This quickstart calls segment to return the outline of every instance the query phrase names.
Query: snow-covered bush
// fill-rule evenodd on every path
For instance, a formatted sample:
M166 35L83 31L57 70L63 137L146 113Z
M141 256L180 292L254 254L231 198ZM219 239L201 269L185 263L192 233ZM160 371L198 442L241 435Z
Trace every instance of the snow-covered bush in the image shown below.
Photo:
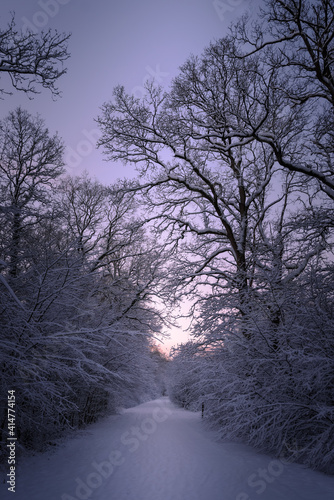
M222 438L242 441L262 450L300 462L328 473L334 474L334 351L333 332L334 326L333 269L329 267L322 273L316 274L312 271L290 289L286 289L280 302L281 320L279 325L272 323L264 312L266 307L254 309L248 319L242 318L243 328L247 325L247 337L241 332L240 317L230 318L227 312L222 314L214 329L210 321L211 331L203 331L197 346L193 341L191 350L183 348L175 358L175 377L170 390L174 401L180 403L185 394L191 394L191 405L196 408L201 402L205 403L205 416L220 433ZM197 364L197 371L192 372L195 376L189 377L191 364ZM188 355L181 364L177 358L185 357L185 351ZM222 340L217 342L218 331ZM202 310L203 317L209 312ZM207 346L203 353L203 343Z

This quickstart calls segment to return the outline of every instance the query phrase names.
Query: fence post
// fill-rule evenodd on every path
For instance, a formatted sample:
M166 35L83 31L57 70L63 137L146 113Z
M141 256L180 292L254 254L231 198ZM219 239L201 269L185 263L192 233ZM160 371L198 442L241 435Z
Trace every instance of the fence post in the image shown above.
M202 404L202 419L204 416L204 401Z

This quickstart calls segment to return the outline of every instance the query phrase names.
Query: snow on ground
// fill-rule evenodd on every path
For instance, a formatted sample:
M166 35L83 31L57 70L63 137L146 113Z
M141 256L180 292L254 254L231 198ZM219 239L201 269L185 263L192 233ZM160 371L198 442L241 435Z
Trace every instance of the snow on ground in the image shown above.
M5 495L1 494L1 498L20 500L253 500L334 500L334 478L300 466L259 454L249 447L240 444L217 442L213 432L207 430L203 424L199 413L193 413L177 408L166 398L161 398L124 411L121 415L111 416L79 433L52 453L40 454L27 458L18 470L15 496L4 487Z

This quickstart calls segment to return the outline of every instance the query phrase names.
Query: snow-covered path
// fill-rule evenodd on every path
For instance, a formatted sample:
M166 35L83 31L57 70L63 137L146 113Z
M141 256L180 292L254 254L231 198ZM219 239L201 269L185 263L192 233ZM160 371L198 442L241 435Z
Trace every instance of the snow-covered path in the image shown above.
M248 447L239 444L215 442L213 434L205 429L199 414L176 408L166 397L124 411L121 415L109 417L80 433L51 454L38 455L27 459L18 471L16 496L8 492L5 496L17 500L212 500L334 500L334 477L329 477L294 464L287 464L267 456L258 454Z

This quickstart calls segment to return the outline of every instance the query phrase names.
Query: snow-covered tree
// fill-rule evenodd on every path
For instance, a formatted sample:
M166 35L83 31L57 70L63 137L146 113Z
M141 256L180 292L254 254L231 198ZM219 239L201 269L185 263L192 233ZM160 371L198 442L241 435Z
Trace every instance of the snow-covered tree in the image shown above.
M1 251L3 260L8 260L9 275L14 279L20 272L20 266L24 266L24 260L28 250L27 243L24 239L26 229L39 222L42 217L46 216L45 211L50 191L55 181L63 171L63 146L57 135L51 136L42 119L38 117L33 117L26 111L18 107L14 112L10 113L0 124L0 213L2 220Z
M69 58L67 43L70 35L66 34L61 34L55 31L50 30L36 34L30 30L19 30L16 25L14 14L11 20L7 27L0 30L0 73L8 76L11 86L16 90L25 92L31 98L34 94L39 93L39 87L48 88L52 93L53 97L57 97L60 93L56 85L58 80L66 71L62 64ZM5 85L0 91L1 96L11 93Z
M314 182L332 199L334 195L333 143L334 70L333 65L334 43L333 37L334 13L332 0L318 0L310 2L303 0L267 0L262 10L260 19L255 24L244 18L233 28L234 38L243 47L244 53L240 57L250 58L257 57L261 60L261 73L267 88L263 88L267 98L261 101L262 113L260 120L254 119L253 114L244 115L244 127L239 136L244 140L248 138L270 145L279 164L291 171L298 172ZM272 100L281 101L286 107L281 109L282 118L286 123L290 122L288 133L283 135L280 127L275 127L272 118ZM295 154L291 154L291 146L295 149Z

